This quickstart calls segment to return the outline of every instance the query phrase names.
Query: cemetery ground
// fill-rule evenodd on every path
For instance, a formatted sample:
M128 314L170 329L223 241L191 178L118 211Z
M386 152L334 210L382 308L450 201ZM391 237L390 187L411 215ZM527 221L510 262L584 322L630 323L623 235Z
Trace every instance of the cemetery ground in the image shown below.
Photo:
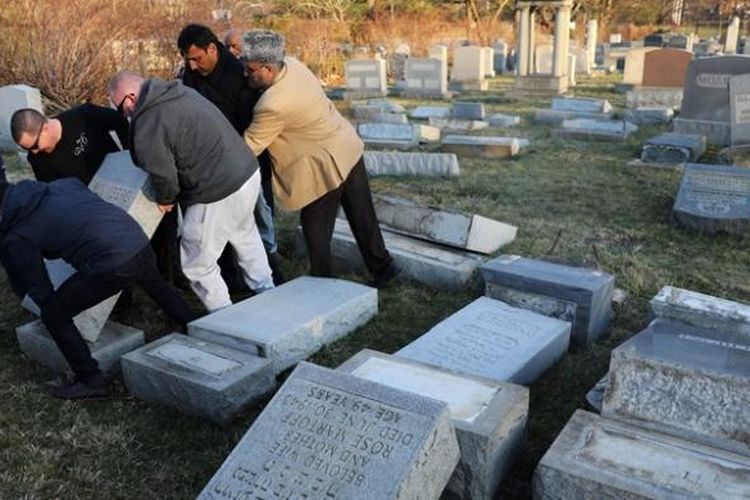
M502 498L530 498L530 477L539 460L597 380L607 371L611 350L646 326L649 320L648 302L665 284L750 303L750 247L747 240L731 235L707 236L677 228L670 216L681 175L680 169L631 166L627 163L639 156L642 143L662 130L664 126L643 126L624 143L575 142L552 138L551 127L532 124L533 108L549 107L549 99L528 98L512 101L502 96L513 85L510 78L492 79L490 92L464 95L460 99L484 101L489 111L522 115L523 125L501 133L531 138L531 145L515 158L498 160L460 159L461 176L453 178L371 178L372 191L400 196L425 204L482 215L520 227L515 241L500 252L599 267L616 276L616 285L627 297L615 304L610 334L587 348L575 347L531 388L527 447L497 493ZM112 401L64 402L48 397L45 384L53 378L50 371L20 356L13 329L31 319L10 291L3 275L0 287L2 335L0 339L0 498L192 498L199 493L260 412L263 404L244 412L228 429L166 409L149 406L128 396L119 382ZM365 347L391 354L482 294L478 286L458 292L445 292L402 281L380 292L379 314L363 328L312 356L311 362L334 368ZM118 304L112 319L145 330L148 341L173 331L164 316L141 292L136 292L130 304ZM307 262L293 255L298 214L277 214L287 277L305 274ZM621 117L625 95L612 93L614 78L580 79L574 95L609 99ZM22 168L17 160L8 157L13 174ZM394 100L411 107L429 102ZM363 276L346 275L350 279L365 281Z

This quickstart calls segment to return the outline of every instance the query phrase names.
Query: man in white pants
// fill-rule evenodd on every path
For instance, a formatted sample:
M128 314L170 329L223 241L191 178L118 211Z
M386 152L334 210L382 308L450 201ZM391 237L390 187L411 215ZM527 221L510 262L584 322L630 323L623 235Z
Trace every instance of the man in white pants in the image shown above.
M227 242L234 247L246 283L256 294L274 287L271 272L253 214L253 209L260 187L260 175L257 160L218 108L195 91L176 81L167 82L159 79L145 79L136 73L124 71L114 76L108 86L110 101L126 116L131 118L131 154L135 163L151 174L155 200L163 212L170 212L178 201L184 215L181 243L182 268L194 291L209 311L214 311L232 304L227 286L221 277L217 261Z

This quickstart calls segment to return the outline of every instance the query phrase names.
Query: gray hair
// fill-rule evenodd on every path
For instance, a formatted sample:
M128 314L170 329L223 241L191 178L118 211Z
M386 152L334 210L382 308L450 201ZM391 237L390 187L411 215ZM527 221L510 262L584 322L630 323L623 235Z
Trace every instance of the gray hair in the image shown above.
M269 30L252 30L245 33L243 40L243 48L241 58L246 61L251 61L272 64L278 64L283 62L285 41L284 37L280 33Z

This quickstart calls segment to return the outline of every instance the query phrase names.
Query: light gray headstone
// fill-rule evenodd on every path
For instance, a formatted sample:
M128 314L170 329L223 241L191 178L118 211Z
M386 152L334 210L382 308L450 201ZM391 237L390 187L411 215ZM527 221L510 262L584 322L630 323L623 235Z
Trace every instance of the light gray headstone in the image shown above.
M41 113L44 113L41 97L41 94L38 89L23 84L0 87L0 152L16 152L21 150L12 138L10 128L10 121L12 116L17 110L27 108L35 109Z
M376 98L378 99L370 99L366 102L368 106L377 106L381 108L381 112L388 113L405 113L405 109L403 106L388 99Z
M460 157L500 158L516 156L519 152L520 148L520 144L519 139L508 137L486 136L448 135L443 138L441 147L443 151L454 153Z
M440 368L369 350L363 350L340 366L336 370L397 389L444 402L448 405L461 452L461 459L446 489L461 498L492 500L499 484L516 457L523 442L528 411L528 389L520 386L462 374L456 374Z
M429 125L447 133L460 133L483 129L489 127L489 122L485 121L451 118L435 118L431 117L428 121Z
M397 232L434 242L480 253L489 254L493 253L514 240L517 232L517 227L478 215L447 211L419 205L405 199L381 196L374 196L374 204L376 215L380 223Z
M497 113L490 116L488 120L489 120L490 126L497 127L501 127L505 128L514 126L520 124L520 116L516 115L510 115L499 113Z
M322 347L347 335L370 320L378 311L377 289L339 279L308 277L303 276L270 290L193 321L188 326L189 335L252 353L270 359L275 374L312 355Z
M705 329L658 317L644 330L621 345L612 352L610 366L610 383L605 393L602 411L603 416L628 420L638 425L679 436L750 456L750 343L748 335L737 332Z
M428 57L431 58L443 60L447 68L448 58L448 48L446 45L438 44L428 48Z
M545 316L526 310L512 307L500 301L485 297L481 297L436 325L429 331L397 352L396 356L438 366L458 372L526 385L530 385L566 353L570 337L570 323Z
M740 332L750 340L750 305L732 301L692 291L671 286L664 286L650 302L651 308L656 316L686 323L706 329L714 329L726 332Z
M98 362L99 368L103 371L118 371L120 357L144 344L145 340L143 331L111 321L107 321L102 329L97 341L88 345L94 359ZM20 350L29 358L38 362L51 370L59 373L72 374L72 370L41 320L35 320L16 328L16 335Z
M572 323L572 342L581 345L587 345L602 336L608 329L612 314L611 306L615 280L613 275L599 271L562 265L513 255L504 255L484 263L480 268L485 284L485 295L505 302L512 305Z
M493 46L494 53L493 62L493 68L496 74L505 74L507 71L507 44L502 41L497 41Z
M606 121L578 118L576 119L567 119L563 121L562 128L554 130L554 136L562 138L588 140L615 141L623 141L632 133L639 128L635 125L625 121L616 121L614 120Z
M625 120L637 125L650 124L665 124L670 122L674 116L674 112L671 108L662 106L658 107L640 107L633 110L625 110Z
M419 106L413 110L410 114L411 117L415 119L444 118L450 117L450 108L446 106Z
M740 235L747 234L750 229L750 170L742 167L688 163L685 166L681 183L673 208L673 214L680 224L688 228L711 234L722 231Z
M494 63L494 49L491 47L482 47L483 52L484 76L486 78L493 77L495 76Z
M730 101L730 122L731 144L733 147L738 146L744 146L750 144L750 61L748 61L748 74L733 76L729 79Z
M457 101L452 104L451 113L451 118L466 120L485 120L486 115L484 103L476 102L467 102Z
M367 142L368 140L381 141L402 141L407 143L428 142L436 141L440 139L440 129L429 126L414 124L371 123L360 123L357 129L360 136Z
M421 95L427 97L445 97L448 95L447 82L447 65L442 59L424 58L411 58L406 63L406 91L412 97L418 97Z
M352 60L346 61L345 68L345 75L347 92L346 96L350 98L358 98L379 95L386 95L387 91L386 68L386 62L383 60L373 59L371 60Z
M747 498L750 494L750 458L700 445L679 437L672 437L601 417L578 409L540 462L534 474L533 483L534 498L581 499L585 498L632 499L710 499L717 500Z
M724 48L724 54L735 54L737 51L739 39L740 29L740 18L734 15L727 29Z
M536 109L534 119L536 122L554 125L562 125L565 120L580 118L601 121L609 120L612 116L611 112L600 113L595 111L595 113L580 111L568 111L549 109Z
M645 144L642 150L641 158L644 162L651 163L667 163L671 164L695 161L706 151L706 140L705 136L666 132L648 140Z
M381 106L367 105L357 105L352 108L355 120L359 122L376 122L375 117L379 114L383 113Z
M435 153L369 151L363 153L366 170L370 176L407 176L430 177L453 177L460 175L460 170L457 157L453 154Z
M402 113L385 113L379 112L374 114L373 114L370 121L377 123L386 123L401 124L405 124L409 123L406 114Z
M454 50L452 71L451 72L451 80L458 82L480 82L484 80L484 70L485 66L484 59L485 53L481 47L473 46L458 47Z
M639 107L649 107L662 106L677 110L681 108L683 96L683 89L665 88L642 88L626 92L626 107L629 109L635 109Z
M403 499L438 498L446 485L459 459L459 451L447 404L307 363L300 363L199 495L198 500L221 498L268 498L272 495L282 498L332 498Z
M592 113L607 113L612 111L612 107L607 100L597 99L571 98L553 98L551 109L557 111Z
M535 73L542 74L552 74L553 58L554 50L552 44L543 44L538 46L537 46L534 52L535 63L534 65Z
M241 410L275 387L275 377L268 359L221 345L180 334L174 333L163 337L123 356L121 362L124 382L130 394L146 402L173 408L183 413L209 419L220 424L228 424Z

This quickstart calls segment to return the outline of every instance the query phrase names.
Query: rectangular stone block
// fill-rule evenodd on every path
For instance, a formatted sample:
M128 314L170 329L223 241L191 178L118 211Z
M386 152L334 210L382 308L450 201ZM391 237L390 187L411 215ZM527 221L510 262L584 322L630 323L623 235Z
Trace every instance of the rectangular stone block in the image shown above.
M188 332L191 336L249 352L271 360L274 374L278 373L315 353L322 347L347 335L367 322L378 312L377 289L343 280L302 276L273 289L193 321L188 326Z
M620 142L625 140L629 135L638 130L637 126L625 121L603 121L587 119L567 119L563 121L562 128L553 130L553 135L557 138L587 140L612 141Z
M647 52L645 56L642 85L646 87L665 88L682 88L685 82L688 67L693 58L693 54L691 51L673 48L660 48Z
M450 108L446 106L419 106L413 110L410 114L411 117L415 119L444 118L450 117Z
M637 425L654 429L750 456L750 340L746 334L699 328L680 322L657 318L644 330L621 345L612 352L609 372L610 382L605 394L601 415L631 421Z
M451 118L462 120L477 120L481 121L485 120L486 115L484 103L478 102L471 102L457 101L452 104L451 113Z
M671 108L665 107L641 107L634 110L626 110L625 115L625 120L637 125L650 124L661 124L668 123L673 119L674 112Z
M730 77L729 81L730 97L730 123L731 143L732 147L743 146L750 144L750 75L745 74Z
M365 349L341 365L337 370L396 389L444 402L449 408L461 454L461 458L446 489L460 498L480 500L494 498L494 493L519 452L525 437L525 430L528 412L528 388L464 374L456 374L444 369Z
M720 146L725 146L730 144L731 140L731 131L730 124L726 122L692 119L683 118L682 116L677 116L672 123L672 129L675 133L705 136L708 144Z
M486 83L485 80L484 69L486 65L484 61L485 54L481 47L473 46L461 46L454 49L453 64L450 77L452 81L461 82L468 82L480 84L480 82Z
M644 162L651 163L683 163L695 161L706 152L706 140L705 136L666 132L650 139L645 144L642 151L641 158Z
M102 371L117 371L119 367L119 362L122 355L135 349L144 344L145 340L143 331L111 321L106 321L97 342L88 344L93 358L97 360L99 367ZM20 350L29 358L40 363L54 372L72 375L72 371L64 357L41 320L35 320L16 328L16 335Z
M365 151L363 156L368 176L406 176L429 177L453 177L460 175L460 169L457 157L453 154L433 153L369 151Z
M545 316L526 310L512 307L500 301L485 297L481 297L436 325L426 333L397 352L397 356L441 367L458 372L525 385L530 385L561 358L567 350L570 337L570 323Z
M409 58L406 62L405 72L406 82L406 87L405 92L408 96L415 97L419 96L441 98L449 96L447 86L447 79L448 75L447 62L438 58Z
M489 126L489 122L485 121L469 120L450 118L429 118L429 125L437 128L444 132L466 132L484 129Z
M555 125L561 125L566 120L580 118L600 121L609 120L612 116L611 112L602 113L596 112L571 111L565 110L565 111L549 109L536 109L534 118L536 122L541 123Z
M409 123L406 115L401 113L377 113L372 116L372 121L378 123L384 123L405 124Z
M607 100L599 99L571 98L553 98L551 106L551 109L557 111L579 112L588 113L608 113L612 111L612 107Z
M599 338L608 330L612 314L611 306L615 280L613 275L599 271L562 265L510 255L504 255L487 262L479 268L485 283L485 295L506 302L511 305L563 320L572 324L572 342L581 345L587 345Z
M381 112L388 113L405 113L405 109L403 106L388 99L380 98L375 99L370 99L366 102L368 106L377 106L381 108Z
M497 127L511 127L520 124L520 116L516 115L509 115L497 113L490 116L489 119L490 126Z
M650 302L652 310L657 317L679 321L706 329L715 329L724 332L739 332L748 339L750 339L750 305L741 303L671 286L664 286Z
M429 126L413 124L377 123L360 123L357 129L360 136L366 141L396 141L408 143L415 145L420 142L432 142L440 140L440 129Z
M711 234L722 232L743 235L750 231L750 170L742 167L689 163L684 166L682 181L673 208L673 213L678 223L687 228Z
M578 409L540 462L534 474L533 491L534 499L695 499L710 499L719 500L748 498L750 494L750 458L700 445L678 437L670 437L619 422L609 420Z
M460 157L488 158L492 159L510 157L518 155L520 148L519 139L508 137L484 136L471 136L449 135L443 138L441 148L443 151L453 153Z
M237 414L275 386L275 377L269 360L249 353L174 332L123 356L121 361L124 383L131 395L149 403L173 408L183 413L211 420L221 425L228 424Z
M382 228L384 242L395 262L401 269L401 277L412 280L437 289L455 290L466 286L475 275L476 269L484 260L481 256L468 252L452 249L392 232ZM359 249L346 220L337 219L331 245L334 268L341 272L366 271ZM300 243L299 247L304 247L299 231Z
M383 60L371 59L373 60L350 60L345 62L345 71L346 87L348 92L365 92L360 96L371 95L386 95L387 91L386 68L386 62Z
M626 92L626 107L629 109L635 109L639 107L660 106L668 107L674 110L681 108L683 96L683 89L677 89L666 88L656 89L647 89L636 89Z
M380 223L386 225L389 229L422 239L480 253L491 254L514 240L517 232L517 227L474 214L466 214L436 209L419 205L408 200L393 197L375 196L374 201L376 215Z
M14 153L20 151L20 149L13 139L10 128L10 121L12 116L17 110L27 108L35 109L42 113L44 113L40 90L24 84L19 84L0 87L0 152Z
M459 452L448 409L444 403L307 363L300 363L199 495L198 500L221 498L268 498L271 494L280 498L402 499L439 498L459 459Z

